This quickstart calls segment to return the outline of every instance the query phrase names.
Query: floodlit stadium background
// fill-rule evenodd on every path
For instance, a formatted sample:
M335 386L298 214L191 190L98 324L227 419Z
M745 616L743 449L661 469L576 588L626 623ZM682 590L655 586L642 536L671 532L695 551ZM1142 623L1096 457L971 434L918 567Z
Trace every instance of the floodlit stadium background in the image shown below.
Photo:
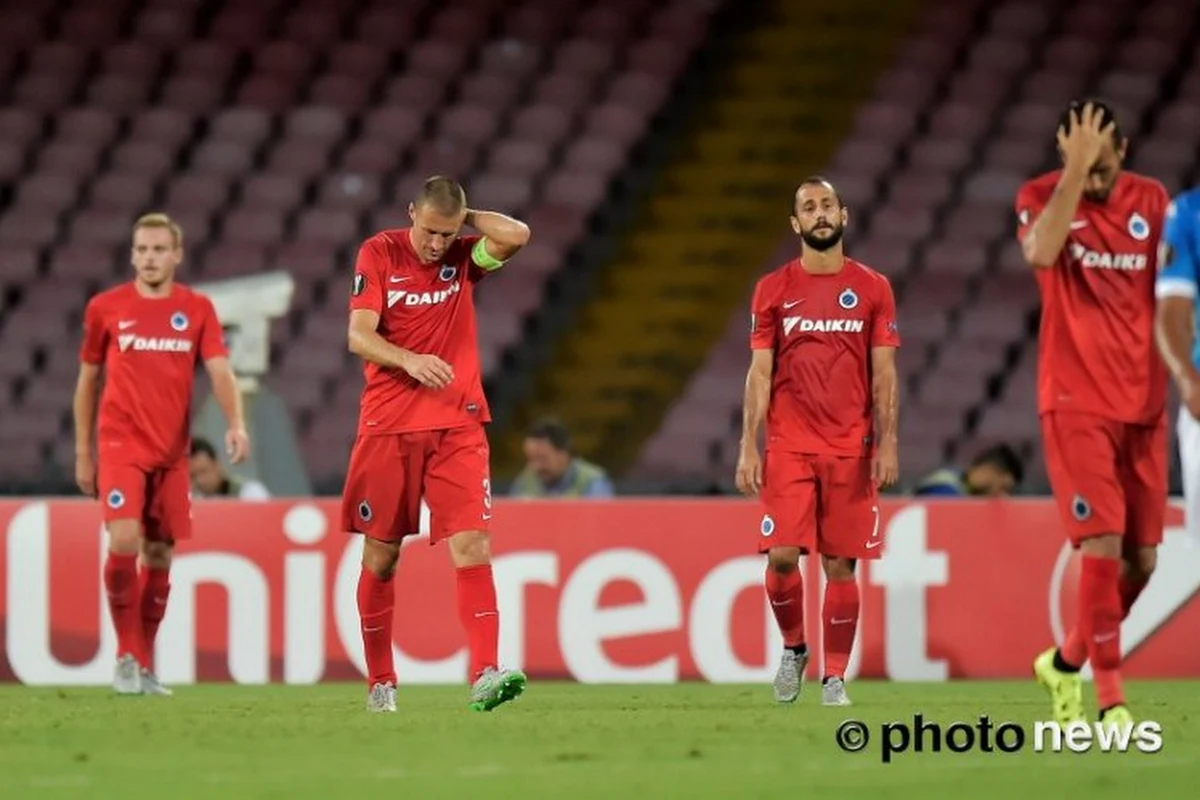
M297 285L290 312L271 327L271 368L261 391L286 405L291 425L253 428L259 458L247 467L277 494L338 493L355 426L361 369L345 347L346 303L356 245L377 229L405 224L407 201L423 177L442 172L463 180L471 204L519 216L534 228L532 245L478 291L484 368L493 409L493 467L499 492L519 467L521 432L548 412L569 423L582 454L612 471L621 492L731 492L745 367L749 291L758 275L795 253L787 217L794 184L811 172L829 175L850 207L849 253L892 278L902 334L901 492L938 465L964 462L984 444L1004 440L1019 447L1029 471L1025 491L1045 492L1035 407L1037 291L1014 242L1013 197L1020 182L1055 163L1052 129L1067 99L1092 92L1113 101L1132 140L1129 167L1160 179L1173 193L1195 181L1200 89L1195 5L1187 0L975 0L803 3L788 0L412 1L26 0L0 6L0 490L15 494L73 493L71 403L84 303L93 292L128 278L129 225L142 211L164 210L183 222L187 253L180 279L194 284L279 269ZM303 458L300 473L288 467L293 445Z

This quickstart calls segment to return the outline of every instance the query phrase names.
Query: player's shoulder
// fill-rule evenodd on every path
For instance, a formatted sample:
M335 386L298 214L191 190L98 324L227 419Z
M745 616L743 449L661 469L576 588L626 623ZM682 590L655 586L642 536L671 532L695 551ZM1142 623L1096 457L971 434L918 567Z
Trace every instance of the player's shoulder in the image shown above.
M1151 176L1136 172L1127 170L1122 172L1123 178L1129 182L1132 187L1138 190L1166 194L1168 194L1164 184L1159 180Z
M1037 199L1047 197L1053 192L1061 177L1061 170L1056 169L1031 177L1021 184L1017 194L1018 198Z
M176 283L174 287L180 298L184 303L194 308L205 308L213 305L211 298L202 291L186 284Z
M99 291L89 299L88 305L95 309L101 309L108 308L121 303L130 298L134 292L133 283L130 281Z
M781 264L777 265L760 276L756 282L756 290L760 292L769 291L775 287L783 284L786 280L787 276L791 270L798 266L798 259L793 259Z
M873 290L879 290L890 287L890 279L881 272L857 260L847 257L845 261L850 273L860 284Z
M379 247L391 249L399 247L403 242L403 237L408 235L410 228L390 228L377 231L365 239L362 244L363 247Z
M1170 213L1177 215L1186 215L1194 217L1200 215L1200 187L1182 191L1172 198L1170 204Z
M465 264L471 260L474 247L480 240L482 236L475 234L461 235L453 241L449 247L445 258L445 262L451 264Z
M1156 178L1132 171L1124 171L1122 175L1129 183L1135 197L1154 197L1169 202L1170 196L1164 184Z
M406 249L406 242L410 229L406 228L392 228L380 230L365 238L360 246L360 251L371 252L375 255L392 259L397 261L402 260Z

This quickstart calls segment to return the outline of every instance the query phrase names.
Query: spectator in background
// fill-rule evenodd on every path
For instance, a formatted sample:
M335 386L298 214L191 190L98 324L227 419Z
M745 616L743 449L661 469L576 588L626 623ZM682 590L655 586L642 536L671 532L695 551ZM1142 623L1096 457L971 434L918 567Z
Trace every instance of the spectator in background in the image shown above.
M952 496L999 497L1011 495L1022 482L1024 470L1020 457L1010 446L1003 444L988 448L975 457L966 470L947 468L936 471L925 477L916 488L914 494L918 496Z
M511 492L512 496L524 498L611 498L614 493L610 479L602 468L572 454L570 436L565 426L557 420L547 419L534 424L526 435L523 446L527 464L515 480Z
M192 440L190 455L190 475L194 489L201 497L220 497L254 501L268 500L271 496L265 485L258 481L227 474L217 459L216 451L210 441L195 436Z

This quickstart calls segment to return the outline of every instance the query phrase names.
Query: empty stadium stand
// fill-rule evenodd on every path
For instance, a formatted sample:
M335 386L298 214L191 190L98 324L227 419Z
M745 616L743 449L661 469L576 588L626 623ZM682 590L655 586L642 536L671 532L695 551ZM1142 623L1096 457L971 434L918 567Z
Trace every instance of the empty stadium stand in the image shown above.
M1018 186L1027 178L1056 164L1052 131L1067 100L1088 92L1112 100L1132 141L1128 167L1160 179L1172 193L1196 180L1200 87L1196 7L1190 0L949 1L933 3L889 70L878 80L873 98L859 109L856 127L826 168L851 210L849 254L887 273L896 288L903 345L899 358L904 388L901 415L901 467L906 484L950 459L965 459L986 442L1004 439L1021 445L1031 473L1027 489L1047 489L1038 440L1035 391L1037 290L1015 242L1013 202ZM730 486L737 455L741 394L748 357L745 310L731 316L725 336L691 380L628 477L644 482L694 480L698 486ZM798 243L790 236L783 239L764 271L793 257Z
M577 433L576 443L583 453L620 474L634 462L640 443L658 427L664 413L724 331L725 323L786 221L789 195L797 174L816 172L850 130L857 104L869 94L874 74L885 67L895 43L904 33L918 3L895 1L882 10L874 0L849 0L815 14L806 5L785 0L769 0L745 18L746 29L734 35L723 60L705 82L705 96L689 127L672 146L672 156L658 173L652 191L638 203L635 220L606 268L594 298L578 315L574 326L560 341L529 402L518 411L513 439L499 438L497 474L510 470L522 424L549 412L562 416Z
M82 310L90 294L128 277L128 227L140 212L165 209L186 228L184 281L206 281L272 269L289 270L297 281L296 310L271 333L277 357L268 384L287 400L300 428L305 456L319 488L337 492L352 438L361 383L358 364L345 352L345 304L356 244L375 230L406 224L408 199L426 175L446 172L466 182L471 204L518 215L531 223L535 238L513 266L483 283L478 304L485 373L496 378L506 351L522 345L524 320L542 301L543 288L587 232L588 223L703 40L716 2L631 0L587 4L579 0L459 0L455 2L336 0L221 2L213 0L79 0L68 2L5 3L0 34L0 324L5 356L0 363L0 483L12 489L69 486L73 460L70 413Z

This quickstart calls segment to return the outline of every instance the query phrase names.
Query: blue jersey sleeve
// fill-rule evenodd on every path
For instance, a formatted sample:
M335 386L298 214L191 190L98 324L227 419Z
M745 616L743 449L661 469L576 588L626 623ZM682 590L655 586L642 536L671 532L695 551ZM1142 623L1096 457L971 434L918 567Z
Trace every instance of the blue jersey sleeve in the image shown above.
M1197 241L1200 230L1200 192L1195 190L1178 196L1168 208L1158 255L1159 270L1156 285L1156 296L1160 298L1169 297L1196 298L1200 272L1199 255Z

